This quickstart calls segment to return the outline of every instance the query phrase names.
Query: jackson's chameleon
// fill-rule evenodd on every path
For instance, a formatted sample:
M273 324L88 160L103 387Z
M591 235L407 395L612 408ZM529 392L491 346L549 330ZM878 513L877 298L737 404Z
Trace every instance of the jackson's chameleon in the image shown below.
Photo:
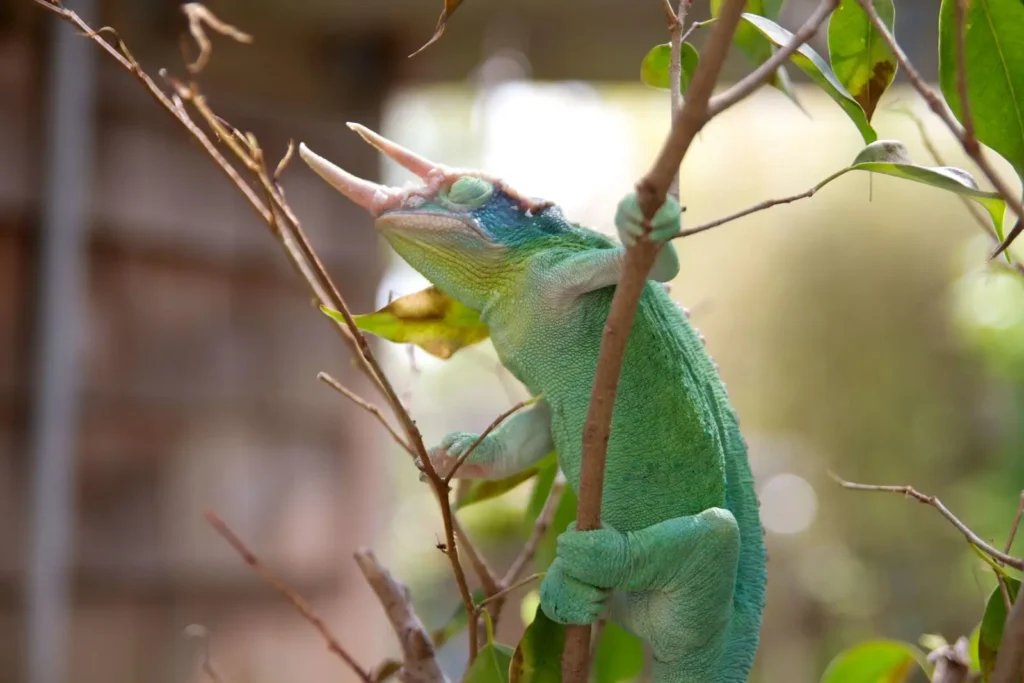
M663 245L644 291L627 346L608 447L600 530L580 532L571 526L558 537L556 556L540 586L541 607L550 619L563 623L591 623L604 614L645 640L653 650L653 683L731 683L747 680L758 643L766 580L763 535L746 447L724 387L700 337L663 287L679 270L673 245ZM355 177L302 146L301 157L327 182L376 217L376 227L399 255L441 290L482 316L502 364L540 400L506 420L482 442L457 473L460 478L501 478L527 468L554 449L570 485L578 492L582 435L603 328L624 259L625 247L601 234L569 222L555 204L525 198L497 179L476 171L457 171L431 162L358 125L349 124L369 142L424 180L424 186L403 189L389 188ZM456 431L430 452L431 460L443 475L478 436ZM615 220L620 239L628 245L642 233L642 219L634 193L622 200ZM651 239L664 241L679 229L680 205L670 198L651 221Z

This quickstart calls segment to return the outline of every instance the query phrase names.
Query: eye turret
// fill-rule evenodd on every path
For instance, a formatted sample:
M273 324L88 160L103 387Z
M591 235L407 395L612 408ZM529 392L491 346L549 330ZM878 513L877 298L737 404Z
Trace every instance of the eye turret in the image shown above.
M489 199L495 189L492 184L480 178L469 176L464 176L455 181L447 191L442 196L443 200L454 208L471 209L481 206Z

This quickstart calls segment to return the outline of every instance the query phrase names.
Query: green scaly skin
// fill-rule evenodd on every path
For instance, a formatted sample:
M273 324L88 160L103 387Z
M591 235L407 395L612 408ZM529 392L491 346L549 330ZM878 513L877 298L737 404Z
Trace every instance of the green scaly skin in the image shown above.
M658 281L669 281L679 269L673 245L664 245L643 293L627 346L608 447L600 530L580 532L571 527L559 536L556 556L540 587L541 607L550 618L561 623L589 624L604 614L645 640L654 651L653 683L733 683L747 680L758 643L765 592L766 570L762 528L744 441L724 387L700 337ZM581 439L604 325L624 259L625 247L604 236L567 221L558 206L524 199L494 179L475 172L457 172L437 167L424 188L404 191L382 189L369 204L381 233L403 258L441 290L482 314L502 364L541 400L507 419L483 441L457 473L460 478L501 478L527 468L554 449L570 486L578 492L581 463ZM478 435L460 432L447 435L429 457L445 473ZM626 245L642 233L642 221L634 194L622 201L615 222ZM679 204L669 199L652 222L652 239L663 241L679 230ZM303 149L303 157L322 174L322 160Z

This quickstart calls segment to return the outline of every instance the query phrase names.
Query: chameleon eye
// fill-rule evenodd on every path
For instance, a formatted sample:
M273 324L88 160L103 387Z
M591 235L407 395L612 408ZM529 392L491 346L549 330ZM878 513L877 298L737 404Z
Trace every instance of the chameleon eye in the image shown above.
M462 208L475 208L484 204L493 192L493 185L485 180L476 177L464 176L455 181L449 189L445 198L449 202Z

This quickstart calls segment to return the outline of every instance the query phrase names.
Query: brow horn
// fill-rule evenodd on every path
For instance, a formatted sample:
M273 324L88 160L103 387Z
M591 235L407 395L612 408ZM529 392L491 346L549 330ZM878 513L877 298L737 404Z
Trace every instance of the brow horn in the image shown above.
M422 179L426 180L432 171L440 167L436 164L389 140L360 124L349 121L348 127L359 134L364 140L402 166Z

